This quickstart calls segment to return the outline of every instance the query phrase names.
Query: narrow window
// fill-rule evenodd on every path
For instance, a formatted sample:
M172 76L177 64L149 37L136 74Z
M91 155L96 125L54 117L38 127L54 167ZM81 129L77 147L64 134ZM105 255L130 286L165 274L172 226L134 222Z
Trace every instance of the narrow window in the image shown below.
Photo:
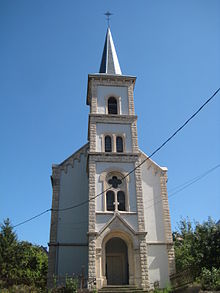
M111 138L108 134L108 136L105 136L105 152L112 152L112 143Z
M122 137L118 136L117 135L116 142L116 148L117 152L123 152L123 141Z
M117 114L117 101L114 97L110 97L108 100L108 114Z
M118 191L117 196L118 206L118 210L121 211L125 211L125 193L122 191Z
M114 192L110 190L111 191L108 191L106 195L107 199L107 210L110 211L114 211L115 208L114 203Z

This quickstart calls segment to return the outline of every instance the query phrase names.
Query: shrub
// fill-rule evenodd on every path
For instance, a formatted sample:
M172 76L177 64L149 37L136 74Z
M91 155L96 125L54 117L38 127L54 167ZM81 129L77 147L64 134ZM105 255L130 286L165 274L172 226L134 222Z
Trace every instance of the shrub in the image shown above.
M198 277L198 281L200 281L202 288L202 289L207 290L220 290L220 269L217 269L215 268L213 266L211 270L205 269L207 268L202 268L202 271L199 278Z

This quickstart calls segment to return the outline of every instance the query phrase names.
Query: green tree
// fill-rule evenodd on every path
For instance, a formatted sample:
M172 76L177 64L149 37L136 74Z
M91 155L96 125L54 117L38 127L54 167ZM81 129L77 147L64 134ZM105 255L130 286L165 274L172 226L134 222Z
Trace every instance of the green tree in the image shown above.
M47 266L48 260L47 255L44 250L40 247L24 241L20 242L17 239L17 237L10 223L9 218L1 225L0 238L0 279L3 283L6 288L16 285L22 284L39 288L46 288Z
M215 223L210 217L207 221L202 224L196 223L196 224L194 232L193 255L194 254L196 258L196 263L197 267L212 270L212 266L218 269L220 268L220 226Z
M174 244L175 252L175 256L176 266L177 272L182 270L190 266L194 263L194 257L191 252L192 252L192 246L194 235L193 231L192 224L188 219L183 219L179 222L178 227L178 231L174 232L173 235Z
M197 277L201 274L203 267L211 271L213 267L219 270L220 266L220 226L215 223L210 217L208 220L201 224L197 222L193 223L188 219L184 219L180 221L177 231L173 233L175 251L176 265L177 271L181 271L189 267L193 267L195 270L194 272Z
M11 225L9 219L6 219L2 225L0 227L1 227L0 238L0 277L3 282L8 286L15 284L19 281L19 278L17 272L18 269L17 264L17 257L18 243L16 234L14 233Z

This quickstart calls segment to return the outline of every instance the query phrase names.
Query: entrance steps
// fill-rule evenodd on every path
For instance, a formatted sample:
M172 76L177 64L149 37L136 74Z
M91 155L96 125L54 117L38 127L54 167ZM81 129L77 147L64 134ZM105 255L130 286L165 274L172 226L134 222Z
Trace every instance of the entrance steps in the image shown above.
M104 288L98 290L98 293L140 293L149 292L144 290L136 287L137 286L127 285L120 285L122 286L116 285L108 285L110 286L102 287Z

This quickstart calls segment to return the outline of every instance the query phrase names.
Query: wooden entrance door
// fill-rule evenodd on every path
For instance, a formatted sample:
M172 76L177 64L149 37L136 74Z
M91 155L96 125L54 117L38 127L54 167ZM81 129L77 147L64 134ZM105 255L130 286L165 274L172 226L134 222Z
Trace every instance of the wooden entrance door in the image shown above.
M107 284L110 285L123 285L128 284L128 278L129 280L128 271L128 261L127 246L125 242L121 239L117 237L114 237L109 240L106 244L106 274Z
M107 271L107 281L108 285L120 285L124 284L124 265L123 256L121 255L108 255L106 259L107 263L106 267Z

